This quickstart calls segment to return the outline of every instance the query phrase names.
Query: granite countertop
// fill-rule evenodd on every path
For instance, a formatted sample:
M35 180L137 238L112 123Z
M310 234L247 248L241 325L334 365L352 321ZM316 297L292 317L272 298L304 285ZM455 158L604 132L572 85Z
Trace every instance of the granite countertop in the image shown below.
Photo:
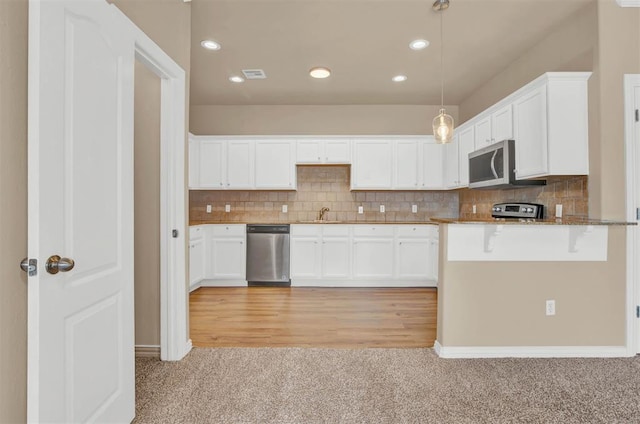
M563 218L543 219L515 219L493 218L476 219L460 218L431 218L430 220L435 223L450 224L476 224L517 225L597 225L616 226L637 225L636 222L613 221L579 217L567 217Z
M267 224L271 225L284 224L342 224L351 225L355 224L370 225L427 225L450 224L485 224L508 225L595 225L620 226L637 225L636 222L613 221L578 217L567 217L560 219L515 219L493 218L478 218L474 219L464 218L437 218L435 217L425 221L405 221L401 222L395 221L329 221L316 221L267 222L247 221L224 222L218 221L190 222L190 225L221 224L223 225L242 224Z

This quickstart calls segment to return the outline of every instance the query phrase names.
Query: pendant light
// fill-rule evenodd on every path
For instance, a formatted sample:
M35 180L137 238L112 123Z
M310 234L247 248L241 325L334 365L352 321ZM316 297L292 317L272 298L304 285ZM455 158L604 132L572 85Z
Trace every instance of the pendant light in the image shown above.
M454 122L452 117L446 113L444 106L444 86L443 43L443 20L442 15L449 6L449 0L436 0L432 6L433 10L440 13L440 23L441 47L440 45L441 55L441 106L438 117L437 115L433 121L433 134L437 143L444 144L451 142L453 138L454 128Z

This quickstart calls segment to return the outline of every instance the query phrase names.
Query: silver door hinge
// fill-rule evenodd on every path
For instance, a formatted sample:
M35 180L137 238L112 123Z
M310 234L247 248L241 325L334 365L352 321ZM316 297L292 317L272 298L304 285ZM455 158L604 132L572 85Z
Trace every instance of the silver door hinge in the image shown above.
M639 109L636 109L635 112L635 120L636 122L640 122L640 114Z
M640 305L638 306L636 306L636 317L639 318L640 318Z
M640 220L640 208L636 208L636 220Z
M177 238L179 233L178 234L178 230L177 229L173 229L172 232L172 236L173 238Z

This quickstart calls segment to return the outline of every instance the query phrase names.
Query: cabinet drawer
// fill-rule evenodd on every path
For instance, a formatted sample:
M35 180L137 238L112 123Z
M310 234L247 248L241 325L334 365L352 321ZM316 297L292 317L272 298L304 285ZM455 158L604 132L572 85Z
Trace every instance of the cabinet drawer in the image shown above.
M399 225L397 228L397 235L400 237L429 237L435 234L435 230L437 230L437 226L429 225Z
M371 225L361 224L354 226L354 236L387 236L392 237L394 232L394 225Z
M220 225L212 225L212 236L244 236L246 232L246 228L244 224Z
M331 224L323 224L322 230L324 236L349 236L349 225Z
M204 236L204 225L199 225L197 226L190 226L189 229L189 237L190 239L194 239L199 238Z
M291 236L317 236L320 234L321 224L315 225L305 225L303 224L301 225L294 224L290 226L290 232Z

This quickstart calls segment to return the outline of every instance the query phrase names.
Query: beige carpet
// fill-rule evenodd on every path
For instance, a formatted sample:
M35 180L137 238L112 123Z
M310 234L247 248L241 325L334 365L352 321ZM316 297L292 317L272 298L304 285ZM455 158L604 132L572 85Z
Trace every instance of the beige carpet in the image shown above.
M181 362L162 362L146 358L137 359L137 392L136 423L640 423L640 357L624 359L505 359L463 360L439 359L431 349L377 349L353 350L289 348L269 349L218 348L214 349L196 348Z

